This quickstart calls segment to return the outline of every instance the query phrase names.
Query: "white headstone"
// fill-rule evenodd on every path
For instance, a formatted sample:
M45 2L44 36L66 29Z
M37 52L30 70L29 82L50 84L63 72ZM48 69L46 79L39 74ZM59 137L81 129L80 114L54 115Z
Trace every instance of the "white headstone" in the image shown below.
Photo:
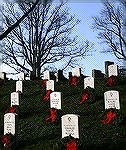
M50 73L47 69L44 73L44 78L42 79L47 80L45 79L50 80Z
M78 119L78 115L72 114L66 114L68 115L64 115L60 118L62 118L62 138L66 137L70 135L75 138L79 138L79 134Z
M54 91L54 80L48 80L46 84L46 90L50 90Z
M50 95L50 107L53 108L57 109L61 109L61 92L52 92Z
M16 84L16 92L20 91L21 93L22 91L22 81L17 81Z
M24 74L25 73L21 72L19 74L19 78L18 76L19 80L24 80Z
M13 113L6 113L4 116L4 135L8 133L10 133L14 135L15 133L15 114Z
M72 76L80 77L80 68L74 67L76 68L72 68Z
M113 108L120 109L119 95L119 92L114 90L109 90L111 91L106 91L104 94L105 105L105 109L108 109Z
M4 80L5 74L6 73L0 72L0 79Z
M92 77L88 77L84 78L84 89L88 86L92 88L94 88L94 78Z
M113 75L116 76L118 76L118 66L116 65L109 65L108 68L108 73L109 77Z
M19 93L18 92L14 92L12 93L11 94L11 106L14 105L19 105Z
M55 73L56 81L57 83L58 81L58 73Z

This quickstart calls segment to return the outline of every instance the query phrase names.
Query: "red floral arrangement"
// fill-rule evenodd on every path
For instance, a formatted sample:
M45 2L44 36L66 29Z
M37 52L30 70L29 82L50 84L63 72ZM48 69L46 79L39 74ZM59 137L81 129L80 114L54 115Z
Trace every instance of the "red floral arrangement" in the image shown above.
M66 137L65 137L62 139L61 140L62 146L63 144L66 148L66 150L77 150L77 145L78 139L75 138L70 135Z
M82 105L85 100L89 99L90 95L88 91L86 90L84 90L82 97L80 100L80 105Z
M15 141L15 136L10 133L3 135L2 138L2 142L4 145L4 147L11 147L12 145Z
M102 118L101 122L100 120L101 124L109 124L113 122L113 121L117 124L121 123L120 122L120 119L122 115L121 114L119 110L113 108L109 108L111 109L107 109L101 116L105 119L103 120Z
M46 78L44 81L43 79L42 85L42 89L46 87L46 84L48 80Z
M48 101L50 99L50 95L52 92L52 90L48 90L47 89L46 94L43 99L43 100Z
M10 107L9 109L9 113L15 113L15 108L14 107Z
M50 120L52 121L53 124L54 122L57 118L57 112L58 110L54 108L50 108L50 116L45 119L46 123Z
M70 80L70 85L73 86L77 86L78 82L78 77L74 76L72 76Z
M94 103L95 99L95 89L92 88L88 86L88 87L85 88L87 89L84 89L82 96L79 103L80 105L84 104L88 105L85 107L87 108L87 106L89 107L90 104Z
M77 148L76 149L77 145L77 140L73 138L71 141L66 144L66 150L76 150Z
M117 81L117 77L112 75L113 76L108 77L106 81L105 85L110 86L111 86L115 85Z

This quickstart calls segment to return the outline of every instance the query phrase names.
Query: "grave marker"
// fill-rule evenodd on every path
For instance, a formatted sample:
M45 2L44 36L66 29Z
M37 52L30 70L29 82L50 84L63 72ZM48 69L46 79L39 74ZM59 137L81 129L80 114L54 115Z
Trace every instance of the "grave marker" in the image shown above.
M84 78L84 88L85 90L87 86L92 87L90 88L94 88L94 78L92 77L88 77Z
M20 91L22 94L22 81L17 81L16 84L16 92Z
M61 92L52 92L50 95L50 108L61 109Z
M60 118L62 118L62 138L66 137L70 135L75 138L79 138L79 134L78 119L78 115L72 114L66 114L68 115L64 115Z
M46 90L50 90L54 91L54 80L48 80L46 84Z
M119 96L119 92L114 90L109 90L111 91L106 91L104 94L105 105L105 109L116 108L116 109L120 109Z
M72 76L80 77L80 71L81 69L76 67L74 68L72 68Z
M47 69L44 73L44 78L42 79L47 80L45 79L50 80L50 73Z
M55 75L56 79L56 82L58 82L58 73L56 71Z
M15 133L15 114L13 113L6 113L4 116L4 135L8 133L10 133L14 135Z
M109 77L113 75L114 76L118 76L118 66L116 65L109 65L108 68L108 73Z
M18 77L20 81L21 80L24 80L24 73L22 72L20 72Z
M18 92L14 92L12 93L11 94L11 106L15 105L19 105L19 93Z

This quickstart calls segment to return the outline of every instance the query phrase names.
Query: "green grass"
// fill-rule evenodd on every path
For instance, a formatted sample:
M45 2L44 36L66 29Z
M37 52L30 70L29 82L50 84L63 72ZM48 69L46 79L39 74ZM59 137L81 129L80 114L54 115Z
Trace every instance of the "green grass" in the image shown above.
M84 85L80 84L76 87L72 87L69 85L69 81L63 82L55 83L55 91L62 92L62 115L69 113L75 114L79 114L79 129L80 137L78 141L77 150L86 150L90 149L95 150L101 149L106 150L121 150L125 149L126 145L126 125L117 125L113 123L106 125L100 124L100 118L104 110L104 92L110 90L118 90L120 94L121 113L126 113L126 78L120 78L118 81L119 84L112 87L105 87L105 80L101 79L95 79L96 86L95 89L96 101L87 108L86 104L80 105L79 103L83 90L83 86ZM46 125L45 118L49 116L49 101L44 101L43 98L46 91L42 87L42 80L35 81L23 81L23 92L20 96L20 105L18 109L19 114L16 122L17 128L18 146L18 150L65 150L65 145L61 144L61 121L53 124L49 121ZM10 105L10 94L15 91L16 81L6 81L4 85L0 89L0 138L3 134L3 120L4 110L8 109ZM2 147L2 143L0 140L0 150L4 150Z

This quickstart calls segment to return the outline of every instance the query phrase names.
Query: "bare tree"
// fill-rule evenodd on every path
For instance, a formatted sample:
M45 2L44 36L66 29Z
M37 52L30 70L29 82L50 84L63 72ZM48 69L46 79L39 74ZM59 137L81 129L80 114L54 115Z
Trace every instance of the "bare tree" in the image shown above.
M124 25L125 27L124 20L124 5L123 3L119 1L118 3L112 3L108 1L106 1L103 8L98 16L93 17L93 29L96 29L98 32L98 38L102 40L103 42L107 43L107 44L109 48L107 50L103 50L103 52L110 52L114 53L114 54L118 59L122 59L122 60L126 61L126 35L124 35Z
M40 77L42 68L43 67L48 64L53 64L64 59L65 59L64 63L66 63L66 67L72 63L76 58L80 57L84 57L91 47L92 46L89 41L85 41L82 43L78 42L76 37L71 37L71 33L73 29L79 22L79 20L69 13L68 8L65 7L65 3L61 2L62 3L58 4L47 3L45 4L39 3L33 11L23 20L21 24L10 33L7 37L5 41L5 48L3 54L3 62L13 68L17 71L19 71L15 66L21 68L26 71L33 71L34 76ZM25 13L29 8L32 4L23 4L17 4L16 7L12 5L6 5L6 11L4 14L5 19L5 23L7 27L20 17L21 13ZM16 12L16 8L18 8ZM19 13L20 8L20 14Z
M33 3L32 7L30 7L28 11L23 14L17 21L16 19L16 22L8 27L1 35L0 33L0 40L4 39L7 35L19 25L28 15L32 10L33 12L34 7L35 8L39 1L40 1L42 0L37 0L34 2ZM22 2L20 0L16 0L17 4L18 3ZM49 1L47 0L43 1L46 3Z

